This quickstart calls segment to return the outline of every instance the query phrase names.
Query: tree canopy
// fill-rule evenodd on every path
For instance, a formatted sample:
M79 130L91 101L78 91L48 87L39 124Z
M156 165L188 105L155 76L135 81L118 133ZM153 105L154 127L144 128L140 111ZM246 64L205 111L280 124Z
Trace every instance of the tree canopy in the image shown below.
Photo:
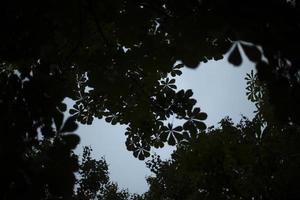
M79 123L91 124L95 118L104 119L114 125L118 123L128 125L126 146L134 156L142 160L150 155L150 147L163 147L165 143L173 145L188 141L194 136L207 129L204 121L208 115L199 108L195 107L196 101L191 90L183 90L177 89L174 77L181 75L181 68L185 66L194 68L212 59L217 60L221 59L228 53L228 61L238 67L242 62L242 52L256 64L258 80L262 82L268 93L268 99L259 103L269 104L262 110L268 113L268 108L272 110L272 123L269 117L268 126L273 124L283 129L288 125L299 126L300 118L299 63L300 7L298 2L282 0L248 0L244 1L230 0L225 1L191 0L186 1L156 0L106 0L102 1L88 0L65 1L49 0L41 1L31 0L27 1L11 0L1 2L0 9L0 108L2 112L0 123L1 134L0 147L0 156L2 161L0 199L43 199L47 193L52 195L51 199L71 199L74 185L76 181L74 173L78 170L77 161L72 152L81 139L74 133ZM72 99L77 103L68 111L72 116L65 120L63 114L66 110L66 104L62 101L67 97ZM37 152L46 140L53 146L48 151L41 151L41 158L32 157L32 152ZM175 127L170 123L165 123L171 116L182 120L182 125ZM250 86L249 90L255 95L257 91Z
M148 200L155 199L239 199L298 199L300 195L298 188L300 175L299 171L300 163L300 150L299 146L300 136L300 130L298 125L291 123L284 125L274 122L275 112L269 101L268 91L265 84L259 80L257 75L252 71L246 76L247 84L246 93L250 101L254 102L257 108L255 116L251 121L244 116L236 126L228 117L223 119L219 122L220 126L216 128L211 127L189 139L189 142L181 143L173 154L171 159L164 161L160 159L160 156L153 155L151 160L147 162L147 165L155 175L147 178L150 188L145 194L144 198Z
M221 122L221 128L210 129L205 133L199 135L186 145L181 145L168 161L163 161L157 156L152 159L148 164L155 176L147 178L151 189L146 194L146 199L171 199L175 200L184 199L275 199L298 199L300 195L299 190L299 177L300 156L299 142L300 138L299 131L299 127L290 126L280 130L274 128L268 127L262 130L258 122L245 120L236 126L228 119L224 118Z

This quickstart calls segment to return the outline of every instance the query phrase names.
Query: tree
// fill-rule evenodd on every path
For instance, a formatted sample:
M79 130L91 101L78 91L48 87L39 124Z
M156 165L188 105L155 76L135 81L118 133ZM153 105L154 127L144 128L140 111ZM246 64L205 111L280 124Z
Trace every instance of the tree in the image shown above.
M230 120L225 118L221 122L221 128L210 129L206 132L199 135L188 144L180 146L172 156L172 160L162 161L159 157L155 157L147 164L156 176L147 178L151 189L146 194L147 199L242 199L299 199L300 194L298 189L300 174L299 172L300 160L299 140L300 142L299 128L294 126L289 126L281 130L269 127L262 130L259 123L246 120L235 126Z
M0 35L1 41L0 108L2 112L0 124L1 128L1 159L5 161L1 168L1 199L17 199L21 198L36 199L46 198L49 192L58 198L70 199L75 182L74 173L78 170L75 163L70 163L70 168L65 168L62 162L73 159L71 152L80 141L73 133L77 127L75 119L80 122L90 124L94 117L102 118L104 116L108 122L130 124L128 131L128 149L134 151L134 155L142 159L149 154L150 146L159 141L160 147L163 141L168 141L168 134L162 142L154 133L163 127L161 122L173 113L186 117L185 111L192 109L196 101L191 98L192 94L191 90L174 92L174 79L169 80L165 77L168 71L173 76L181 73L179 69L183 65L171 66L175 61L166 61L158 66L153 58L148 59L144 56L140 57L144 47L134 44L131 48L136 50L134 54L125 52L124 47L116 36L108 40L98 19L101 10L106 13L101 23L105 23L105 31L115 32L121 24L111 27L117 21L112 17L114 13L120 14L120 9L128 3L115 1L115 5L105 2L99 4L94 1L61 2L55 1L47 1L43 2L31 1L25 3L21 1L1 2L1 23L4 31ZM48 171L43 169L43 165L36 164L37 158L32 159L26 155L41 146L41 136L48 141L53 142L54 155L49 157L46 151L41 156L42 161L46 160L51 163ZM63 126L63 112L67 110L63 101L67 96L77 101L70 113L74 116L66 120L67 128ZM68 175L67 182L59 185L59 175ZM127 9L136 9L137 4L133 4ZM167 84L162 82L161 77L166 79ZM38 173L42 171L47 178ZM200 128L206 127L203 122ZM172 100L175 104L170 108ZM124 17L118 15L118 20ZM140 63L137 58L143 58ZM141 65L147 62L147 67ZM57 159L63 155L64 159ZM109 8L103 11L102 7ZM92 88L87 92L86 88Z
M79 165L79 177L76 184L77 188L73 198L76 200L89 200L93 199L114 200L137 200L142 197L136 194L131 194L126 190L120 190L117 184L109 180L108 166L106 162L103 158L99 160L94 159L91 157L91 153L92 149L89 147L84 147L82 159L81 163Z
M145 195L145 199L248 199L298 199L300 194L298 189L299 185L298 181L300 177L299 169L300 163L300 150L298 146L300 139L300 130L298 125L293 123L287 124L277 123L276 115L272 105L269 101L269 92L265 84L259 80L257 75L252 71L246 77L247 82L246 93L250 101L254 102L257 108L256 115L252 121L244 117L236 126L228 117L221 120L218 128L211 127L197 135L189 139L189 142L180 144L170 160L162 161L159 156L152 156L152 160L148 161L147 165L155 175L147 178L150 187L149 191Z
M26 1L13 0L1 2L0 19L1 26L0 39L0 107L2 113L0 123L1 134L0 147L0 158L5 161L1 170L1 198L14 198L6 194L13 194L17 200L27 194L29 199L39 199L46 194L35 193L35 186L40 191L31 170L27 170L33 161L28 159L26 155L41 144L40 136L50 141L60 141L52 144L64 146L68 149L64 154L67 160L71 159L71 151L79 141L75 134L76 122L91 124L94 118L103 118L113 124L119 123L128 125L126 146L139 159L147 158L151 147L162 147L166 142L171 145L177 144L206 128L203 122L206 118L206 114L196 107L191 90L177 90L173 77L181 74L180 68L184 66L195 67L201 62L213 59L222 59L225 53L229 52L228 61L237 66L241 64L241 51L244 51L248 58L256 63L259 80L264 82L269 92L277 123L283 126L288 123L299 124L299 47L299 2L292 4L284 0L271 0L262 2L257 0L238 1L232 0L219 2L205 0L201 1L191 0L185 2L164 0L129 0L98 1L92 0L60 1L54 0L38 1L34 0ZM64 130L63 112L67 109L63 101L67 96L77 102L69 112L74 116L64 122L71 126L68 130ZM183 124L177 128L163 122L172 116L183 120ZM67 199L75 181L69 181L66 187L69 194L61 193L61 197ZM54 165L60 165L56 158L51 158ZM67 174L72 174L77 170L71 167ZM52 172L58 173L62 169L57 169ZM175 66L177 60L182 62Z

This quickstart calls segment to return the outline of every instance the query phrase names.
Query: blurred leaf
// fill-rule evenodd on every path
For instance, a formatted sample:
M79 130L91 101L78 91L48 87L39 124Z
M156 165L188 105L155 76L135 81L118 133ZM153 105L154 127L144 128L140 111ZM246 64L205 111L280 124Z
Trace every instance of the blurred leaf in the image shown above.
M73 117L69 117L65 122L63 126L63 127L60 132L63 133L70 132L74 132L78 127L77 122L76 124L76 119Z
M80 137L77 135L73 134L70 134L62 136L63 141L65 142L67 147L70 149L75 149L77 145L78 145L80 141Z
M241 45L246 55L249 59L250 60L253 62L257 62L261 61L261 57L262 57L261 53L258 48L254 45L250 45L242 44Z
M57 132L58 131L61 129L61 124L62 126L64 116L63 113L62 113L59 111L58 111L54 113L54 117L53 117Z
M241 55L239 51L238 45L235 45L235 47L233 49L230 53L228 58L228 62L229 62L235 66L237 66L241 65L242 61Z

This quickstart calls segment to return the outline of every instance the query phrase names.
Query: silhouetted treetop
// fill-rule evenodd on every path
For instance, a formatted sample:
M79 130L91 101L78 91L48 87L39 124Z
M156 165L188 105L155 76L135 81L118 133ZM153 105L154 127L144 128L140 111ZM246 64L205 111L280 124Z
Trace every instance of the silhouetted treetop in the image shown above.
M150 187L149 191L145 193L145 199L149 200L153 199L170 199L174 200L185 199L272 199L298 199L300 195L298 188L300 158L299 160L299 127L290 126L280 130L273 127L269 127L265 129L261 129L260 121L249 121L244 119L236 126L227 118L220 121L221 128L210 129L194 138L187 144L181 145L172 155L172 159L165 161L161 160L159 156L153 156L152 160L147 162L148 166L155 175L147 178Z
M142 198L142 196L137 194L130 194L127 190L118 188L118 185L110 180L108 166L104 158L102 158L99 160L92 158L91 154L92 150L90 147L84 147L82 158L79 167L79 171L78 178L76 184L77 188L73 196L74 200L90 200L94 199L109 200L138 200Z

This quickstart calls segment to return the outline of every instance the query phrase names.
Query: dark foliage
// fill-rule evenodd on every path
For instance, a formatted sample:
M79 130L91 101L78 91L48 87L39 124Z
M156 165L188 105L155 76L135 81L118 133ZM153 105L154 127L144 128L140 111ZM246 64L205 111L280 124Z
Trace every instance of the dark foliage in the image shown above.
M168 161L163 161L158 157L154 157L154 159L147 163L149 167L156 176L147 178L151 189L145 194L145 198L150 200L169 199L175 200L194 199L264 199L282 200L284 199L300 199L299 186L299 181L300 151L299 144L300 140L299 127L292 126L288 126L281 130L274 127L261 128L260 123L256 122L244 121L236 126L228 119L221 120L221 128L211 129L206 132L199 135L187 145L181 145L172 156L172 159Z
M229 52L228 61L237 66L242 63L242 50L250 60L256 63L258 78L268 90L270 104L274 112L273 123L284 128L286 124L299 125L300 121L299 63L300 7L298 2L288 2L284 0L248 0L244 1L230 0L225 1L191 0L186 1L158 0L106 0L102 1L88 0L64 0L27 1L12 0L0 2L0 107L1 113L0 128L1 132L0 155L2 162L0 174L0 199L71 199L75 181L74 172L78 170L78 164L72 153L80 139L73 133L77 127L77 122L90 125L95 118L103 118L113 125L118 123L128 125L126 146L139 160L149 156L150 147L162 147L166 143L173 145L189 139L207 127L203 122L206 118L206 114L196 107L191 90L177 90L173 77L181 75L181 69L184 65L195 68L202 62L221 59ZM76 102L70 111L72 117L64 121L63 114L67 109L63 101L67 96ZM184 121L182 126L164 125L164 121L173 116ZM44 141L50 142L45 151L41 151L39 158L30 157L31 152L39 150ZM174 65L179 60L182 64Z
M257 110L255 111L256 115L252 121L243 118L240 123L236 125L228 118L221 119L219 128L211 127L190 139L188 143L181 144L173 154L171 159L166 161L162 161L159 156L152 156L152 160L148 161L147 165L155 175L147 179L151 189L143 197L148 200L165 199L179 200L184 199L254 199L263 200L270 199L279 200L300 198L299 187L300 147L299 149L300 135L300 129L299 125L291 123L283 125L275 122L277 122L273 105L269 103L268 90L253 71L246 76L247 84L246 88L248 99L255 103Z
M90 147L84 147L82 159L79 166L79 177L76 184L77 188L74 194L73 198L76 200L90 200L94 199L109 200L138 200L142 198L142 196L135 194L131 194L126 190L120 190L117 184L109 180L108 166L106 162L103 158L99 160L93 159L91 156L91 151L92 151Z

